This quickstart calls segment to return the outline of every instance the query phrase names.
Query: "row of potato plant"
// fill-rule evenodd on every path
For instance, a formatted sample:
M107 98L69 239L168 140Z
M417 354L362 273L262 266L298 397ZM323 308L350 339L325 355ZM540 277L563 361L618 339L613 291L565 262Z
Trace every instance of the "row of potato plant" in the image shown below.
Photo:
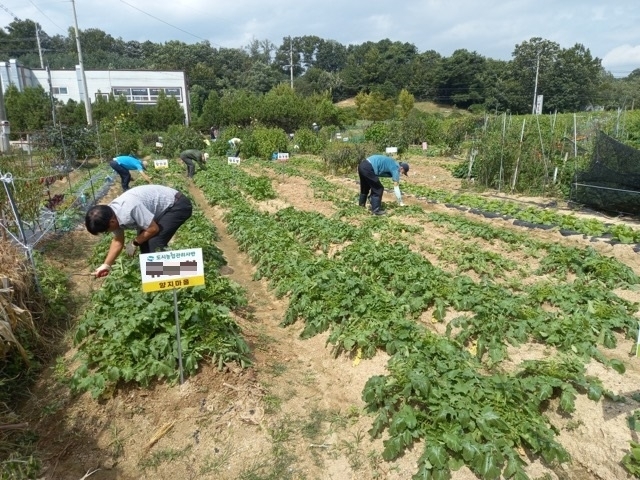
M426 441L415 478L449 478L450 472L465 464L482 478L527 478L519 448L524 448L551 463L567 461L569 455L555 439L555 431L542 413L543 405L552 398L559 398L561 411L572 412L577 393L587 393L594 401L602 397L603 390L599 380L586 377L583 362L570 352L556 359L526 362L514 373L487 373L478 357L470 354L458 340L435 335L413 319L427 306L447 298L465 302L466 290L477 287L467 278L458 281L425 261L416 266L406 267L421 259L401 244L387 246L373 238L377 228L392 222L380 219L377 223L364 222L356 230L334 218L323 225L317 214L283 210L276 214L261 213L254 204L255 199L242 196L242 181L249 176L240 170L223 166L198 178L197 182L210 202L225 206L229 230L256 265L256 276L267 278L277 295L288 296L290 303L282 324L287 325L299 320L305 323L303 337L329 330L329 341L336 351L358 352L367 358L381 348L390 354L389 375L372 377L366 385L363 397L370 411L377 414L371 433L377 437L387 430L384 457L389 460L396 458L420 439ZM324 254L327 232L334 228L343 248L332 257ZM233 176L234 185L226 180Z
M561 280L566 280L568 274L573 274L580 278L584 278L601 282L608 288L626 287L640 283L640 280L631 268L614 258L600 254L591 246L572 246L538 240L522 233L501 227L493 226L481 221L474 221L462 215L454 215L446 213L429 213L427 217L431 224L443 227L449 232L459 234L462 238L474 240L479 238L492 243L499 242L504 245L506 250L511 251L517 249L527 255L540 259L540 265L533 273L540 275L550 274Z
M403 187L404 191L417 197L449 205L462 206L478 211L478 213L489 212L537 225L549 226L594 237L610 237L614 240L625 244L640 243L640 229L635 229L625 224L611 224L592 218L588 219L580 218L573 214L563 214L552 208L546 208L535 206L524 207L520 204L505 200L491 200L481 196L467 193L455 193L443 191L407 182Z
M609 237L622 243L640 243L640 229L635 229L625 224L611 224L592 218L580 218L575 215L560 213L552 208L546 208L535 206L524 207L519 203L502 199L492 200L482 196L471 193L456 193L413 184L408 181L403 184L403 192L426 200L468 209L476 213L482 213L487 212L538 225L557 227L562 230L580 233L584 235L599 237ZM304 158L296 159L288 164L275 164L271 166L276 172L285 175L300 176L312 179L317 187L324 181L325 185L321 190L330 196L336 185L320 177L318 173L307 173L317 170L317 162ZM383 184L390 185L388 179L382 179Z
M402 245L369 243L364 239L337 252L336 257L376 280L385 269L390 280L388 287L407 304L415 316L430 307L435 307L435 318L443 319L447 308L473 314L459 316L448 326L448 330L460 329L455 338L464 344L477 343L477 353L480 358L487 353L491 363L500 362L506 356L506 343L518 345L532 338L561 349L592 357L621 371L625 368L620 361L606 359L598 347L615 348L616 342L615 332L621 332L632 338L637 331L636 304L626 301L611 292L610 288L638 284L639 280L630 268L613 258L602 256L591 247L581 248L527 239L526 236L488 225L471 222L458 215L426 214L427 219L459 225L472 225L482 238L506 238L512 243L520 241L547 252L535 274L540 275L555 272L572 273L578 278L570 283L537 282L522 288L523 292L518 294L485 278L478 284L468 277L459 275L451 276L433 266L429 261ZM389 234L387 228L390 223L398 231L411 231L413 227L394 221L388 222L368 217L359 227L359 231L374 226L377 233ZM329 182L307 175L313 186L330 195L333 190ZM317 215L299 211L290 231L298 231L303 218ZM426 215L419 206L401 210L412 215ZM474 266L483 259L471 258L465 268L482 269ZM338 232L346 228L336 226L337 220L325 220L331 223L331 230ZM308 224L304 229L306 237L314 237ZM354 259L349 259L347 254L357 251ZM283 222L285 228L292 222ZM546 304L552 308L542 308Z
M77 360L81 363L69 379L72 389L77 392L88 391L95 397L107 394L120 382L133 382L145 386L154 380L165 378L171 382L178 380L176 331L174 315L173 293L169 291L142 293L138 258L129 258L123 253L102 285L92 296L91 305L79 322L73 339L78 346ZM194 375L202 361L209 361L222 368L226 362L234 361L243 366L251 364L249 348L241 334L240 328L230 316L230 310L244 307L246 303L245 292L235 284L218 274L218 268L227 262L214 242L218 236L215 229L194 202L194 214L177 232L170 246L172 250L202 247L206 282L204 286L179 289L177 295L181 332L181 343L185 376ZM94 249L92 263L100 264L111 240L108 235Z
M595 237L607 237L625 244L640 243L640 229L635 229L625 224L612 224L592 218L580 218L575 215L561 213L553 209L535 206L524 206L520 203L502 199L493 200L476 194L466 192L458 193L430 188L422 185L416 185L408 181L403 184L403 192L426 200L466 209L478 214L488 212L497 216L501 215L507 218L550 227L557 227L562 230ZM281 174L297 175L309 178L309 174L304 171L314 170L314 162L303 158L287 164L279 164L272 167ZM329 185L335 185L319 177L315 174L310 175L320 181L325 181ZM388 187L391 183L386 179L381 180ZM331 188L323 190L330 192Z

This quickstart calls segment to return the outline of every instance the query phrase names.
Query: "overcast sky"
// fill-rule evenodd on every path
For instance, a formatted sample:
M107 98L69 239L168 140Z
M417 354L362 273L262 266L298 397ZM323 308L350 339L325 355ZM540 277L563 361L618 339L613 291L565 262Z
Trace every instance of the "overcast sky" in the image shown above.
M640 0L453 0L179 0L75 0L78 26L81 30L96 28L123 40L162 42L176 40L191 43L207 40L215 47L244 48L252 39L269 40L279 46L287 36L315 35L326 40L335 40L345 45L388 39L414 44L420 52L434 50L444 56L449 56L457 49L465 49L493 59L510 60L515 46L534 37L538 37L558 43L561 48L570 48L578 43L584 45L594 57L600 58L605 69L618 77L627 75L640 66ZM66 35L68 28L74 25L72 3L67 0L0 0L0 26L5 27L14 19L5 9L22 20L29 19L37 21L48 35Z

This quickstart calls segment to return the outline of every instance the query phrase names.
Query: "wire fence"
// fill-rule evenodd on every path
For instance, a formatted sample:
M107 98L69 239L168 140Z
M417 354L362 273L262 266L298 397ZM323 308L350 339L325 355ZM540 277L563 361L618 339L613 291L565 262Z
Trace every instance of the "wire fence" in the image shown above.
M51 234L67 232L77 227L82 220L88 208L104 197L113 183L113 172L107 163L99 162L95 165L86 160L71 168L61 167L57 165L42 165L23 155L0 159L0 181L4 187L0 189L0 231L3 238L23 248L27 253Z

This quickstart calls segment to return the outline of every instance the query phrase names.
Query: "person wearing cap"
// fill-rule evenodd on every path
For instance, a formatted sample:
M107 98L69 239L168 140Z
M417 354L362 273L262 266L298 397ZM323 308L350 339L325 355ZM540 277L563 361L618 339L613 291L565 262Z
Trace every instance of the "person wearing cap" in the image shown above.
M129 184L131 180L131 176L130 171L134 170L140 172L140 175L150 184L152 180L145 172L147 165L147 161L141 161L135 157L130 155L119 155L121 156L114 157L110 163L110 167L121 177L121 185L124 192L130 189Z
M93 272L94 277L103 277L108 275L113 264L124 248L129 256L134 256L137 246L141 253L149 253L165 249L178 228L192 216L192 202L180 192L170 187L159 185L144 185L129 189L106 205L96 205L89 209L85 217L86 230L93 235L104 233L113 233L113 238L106 257L102 265ZM125 247L124 229L135 229L137 234L133 241Z
M360 181L360 188L359 205L365 208L367 199L370 195L371 212L375 215L384 215L385 213L381 208L381 204L384 188L378 177L383 177L392 178L394 186L394 192L397 200L400 206L404 206L399 185L401 173L407 176L409 169L409 164L404 162L397 162L393 158L383 155L376 154L368 157L360 162L358 169L358 173Z
M187 174L188 178L193 178L195 171L195 161L199 164L202 169L204 170L205 164L209 157L209 153L202 153L201 151L193 149L189 149L191 150L186 150L180 153L179 158L186 164L187 168Z
M238 157L240 152L240 145L242 142L240 138L234 137L235 138L231 138L228 142L229 147L229 151L234 157Z

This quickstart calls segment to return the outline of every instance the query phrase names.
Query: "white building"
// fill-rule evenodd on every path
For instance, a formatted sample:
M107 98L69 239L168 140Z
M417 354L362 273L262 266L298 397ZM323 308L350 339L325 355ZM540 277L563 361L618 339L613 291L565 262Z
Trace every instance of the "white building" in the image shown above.
M131 103L139 105L151 105L156 104L159 93L163 92L168 96L174 96L185 112L185 123L189 124L189 107L187 86L184 71L119 70L85 70L87 89L93 104L98 96L106 96L112 94L116 97L123 95ZM14 58L8 62L0 61L0 86L5 93L10 84L14 84L21 92L27 87L42 87L46 92L50 92L49 81L50 76L51 93L54 97L66 104L71 99L77 102L85 102L82 86L82 76L80 68L76 66L75 70L59 70L33 69L22 66Z

